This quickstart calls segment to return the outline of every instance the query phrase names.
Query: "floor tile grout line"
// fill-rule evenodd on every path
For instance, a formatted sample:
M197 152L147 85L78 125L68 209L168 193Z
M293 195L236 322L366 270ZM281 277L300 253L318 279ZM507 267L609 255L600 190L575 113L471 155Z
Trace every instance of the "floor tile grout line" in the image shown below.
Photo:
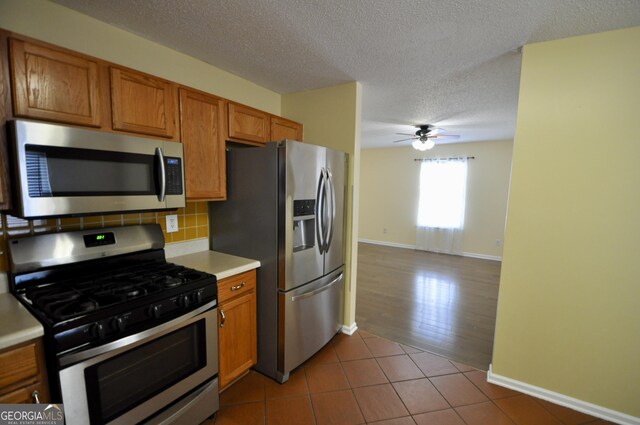
M361 415L365 422L366 423L368 422L365 415L363 410L362 407L358 401L358 399L356 396L350 381L344 369L343 361L339 357L336 351L336 355L338 356L339 363L342 370L349 386L349 390L351 393L354 400L355 400ZM360 334L358 336L361 338Z
M306 366L303 366L302 369L303 377L305 381L305 386L307 390L307 395L309 402L314 423L314 425L317 425L318 421L316 415L313 402L311 395L311 390L310 390L308 381L306 373Z

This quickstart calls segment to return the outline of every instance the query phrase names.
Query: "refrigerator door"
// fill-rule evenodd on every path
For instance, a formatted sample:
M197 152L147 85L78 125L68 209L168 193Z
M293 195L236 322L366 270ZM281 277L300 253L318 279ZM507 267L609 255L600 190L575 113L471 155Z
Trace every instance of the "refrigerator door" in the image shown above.
M279 305L281 312L279 327L284 330L279 335L278 375L276 379L282 382L287 380L291 371L305 361L331 340L341 327L342 319L342 303L343 272L342 268L333 273L294 290L279 293Z
M328 200L329 210L327 246L326 250L324 270L325 274L337 269L344 264L344 255L343 242L345 219L345 210L346 165L346 153L328 149L326 152L326 170L328 177Z
M294 141L288 140L281 143L280 152L280 177L285 179L285 184L280 186L280 196L285 202L279 202L284 211L284 273L280 275L279 289L286 291L319 278L324 274L324 265L321 240L322 234L319 230L322 223L322 217L318 212L324 201L323 194L326 190L326 181L323 177L323 170L326 161L325 148Z

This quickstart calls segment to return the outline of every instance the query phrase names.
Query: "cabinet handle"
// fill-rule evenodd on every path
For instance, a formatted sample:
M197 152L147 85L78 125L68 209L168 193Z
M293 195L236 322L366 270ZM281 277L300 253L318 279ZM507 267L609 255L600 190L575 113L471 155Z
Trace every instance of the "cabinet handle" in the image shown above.
M224 327L225 320L226 318L223 310L220 310L221 319L220 326L220 327Z
M231 287L231 291L235 291L240 289L244 287L246 283L246 282L243 281L241 284L234 286Z
M34 403L40 404L39 396L39 392L38 390L34 390L31 395Z

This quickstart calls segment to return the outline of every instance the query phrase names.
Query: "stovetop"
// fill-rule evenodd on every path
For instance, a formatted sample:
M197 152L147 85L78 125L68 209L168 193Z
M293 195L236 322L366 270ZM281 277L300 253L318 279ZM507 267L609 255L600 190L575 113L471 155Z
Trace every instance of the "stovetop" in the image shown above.
M216 307L217 301L217 288L215 275L170 263L165 260L163 235L159 225L141 225L135 226L32 236L9 241L12 264L10 282L12 293L43 323L47 345L59 355L72 351L99 345L143 331L180 317L196 309Z
M137 299L141 299L156 294L160 294L174 288L178 288L203 279L211 279L212 275L206 273L169 263L148 265L141 268L125 269L106 275L102 274L59 282L54 282L28 289L23 293L23 298L31 302L33 306L41 311L54 324L89 314L98 310L110 308L118 309L115 305Z

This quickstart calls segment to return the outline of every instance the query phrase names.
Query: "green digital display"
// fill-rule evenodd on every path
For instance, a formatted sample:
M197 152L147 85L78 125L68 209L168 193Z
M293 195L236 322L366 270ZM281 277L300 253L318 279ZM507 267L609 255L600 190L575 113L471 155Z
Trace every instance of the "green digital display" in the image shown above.
M83 235L84 241L86 247L94 247L106 245L115 244L116 243L114 234L111 232L106 233L99 233L89 234Z

